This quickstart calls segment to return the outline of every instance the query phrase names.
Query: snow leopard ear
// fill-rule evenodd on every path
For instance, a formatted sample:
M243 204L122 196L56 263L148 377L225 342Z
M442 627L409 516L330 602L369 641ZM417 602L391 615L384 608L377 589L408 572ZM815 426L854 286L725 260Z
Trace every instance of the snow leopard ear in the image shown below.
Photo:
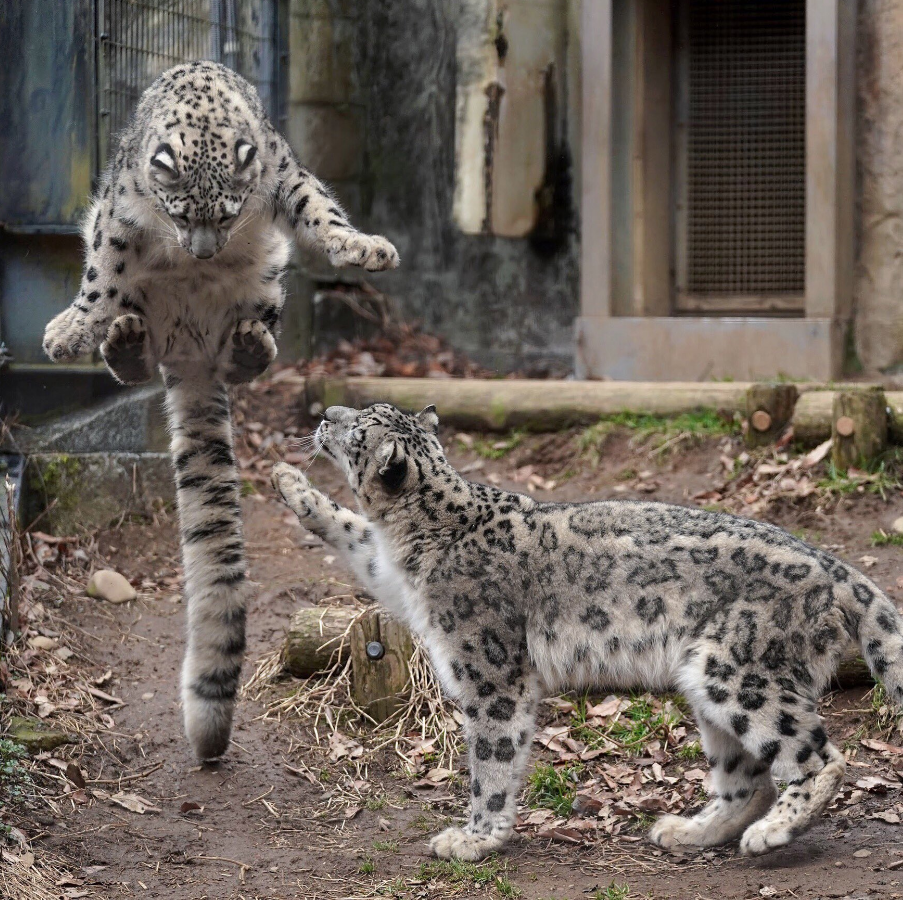
M235 147L236 165L236 173L244 173L249 167L255 158L257 153L257 148L247 140L243 139L239 139L236 143Z
M377 451L377 458L379 463L378 474L389 491L396 491L400 489L406 478L408 470L408 465L405 453L397 441L388 439Z
M155 170L155 175L162 180L167 181L171 181L179 178L179 173L175 153L170 145L166 143L161 143L157 147L152 156L150 162L151 167Z
M416 415L419 424L425 429L435 434L438 430L439 420L435 405L431 404L424 408L421 412Z

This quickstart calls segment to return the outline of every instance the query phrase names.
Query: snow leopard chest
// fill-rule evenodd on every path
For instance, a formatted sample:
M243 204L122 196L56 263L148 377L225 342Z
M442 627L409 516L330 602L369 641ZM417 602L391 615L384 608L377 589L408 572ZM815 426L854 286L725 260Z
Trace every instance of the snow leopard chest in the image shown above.
M289 258L290 248L288 240L274 224L258 221L251 223L234 236L220 253L209 260L198 260L180 248L167 245L151 246L145 251L144 264L133 286L148 312L148 325L162 363L169 364L197 358L199 352L206 355L216 354L240 320L259 317L261 307L281 301L281 275Z

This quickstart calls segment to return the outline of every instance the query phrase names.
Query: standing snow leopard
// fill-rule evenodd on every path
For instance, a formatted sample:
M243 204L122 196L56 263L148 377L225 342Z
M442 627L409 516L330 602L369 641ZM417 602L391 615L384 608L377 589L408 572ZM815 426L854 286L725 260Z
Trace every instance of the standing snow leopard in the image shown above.
M263 372L276 356L276 337L284 298L281 276L289 256L289 234L325 254L335 266L359 265L371 271L396 267L399 255L387 240L355 231L327 189L298 162L284 138L270 125L256 90L236 73L212 61L178 65L160 76L144 93L105 174L83 225L86 259L81 288L73 304L48 324L43 347L54 361L67 360L98 348L114 376L127 385L147 381L160 366L167 391L188 603L188 644L183 672L183 699L186 730L196 754L203 759L220 756L227 748L245 641L245 609L248 596L239 502L240 485L234 457L227 384L247 382Z
M432 407L415 416L380 403L363 410L330 407L315 442L347 478L363 514L341 508L310 485L304 475L282 462L274 468L273 484L304 525L335 547L368 590L423 638L444 688L463 708L469 747L472 804L469 823L437 834L430 845L437 856L475 860L500 847L512 832L521 777L534 731L536 705L543 692L594 685L681 689L692 707L711 768L713 798L694 817L661 816L649 836L666 849L702 848L740 839L741 852L755 856L785 845L816 822L842 783L846 760L824 732L816 703L849 641L857 641L872 672L882 679L896 704L903 702L903 618L876 585L844 563L773 526L718 513L652 502L606 501L567 504L549 503L464 480L447 462L436 434L438 420ZM779 799L771 771L790 783Z

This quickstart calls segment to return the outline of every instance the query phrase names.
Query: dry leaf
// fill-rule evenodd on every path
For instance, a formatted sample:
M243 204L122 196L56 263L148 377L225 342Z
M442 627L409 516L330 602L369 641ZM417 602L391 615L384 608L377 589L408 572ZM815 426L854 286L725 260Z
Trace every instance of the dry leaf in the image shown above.
M160 813L161 809L155 806L149 801L142 797L136 794L123 792L119 792L108 799L128 810L142 815L146 812Z
M68 780L79 789L86 789L86 781L83 773L77 764L71 762L66 765L65 773Z
M903 748L881 741L873 739L862 739L861 744L870 749L882 752L887 752L896 755L903 755Z

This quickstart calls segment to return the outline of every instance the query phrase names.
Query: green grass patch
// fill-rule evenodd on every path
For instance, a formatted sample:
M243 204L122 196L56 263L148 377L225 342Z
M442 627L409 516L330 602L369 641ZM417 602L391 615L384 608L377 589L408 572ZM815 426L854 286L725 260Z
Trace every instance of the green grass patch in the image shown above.
M596 465L607 438L617 429L632 431L632 442L651 446L652 451L661 452L675 447L680 443L697 441L703 438L739 434L741 429L739 417L728 418L712 410L701 410L671 417L651 414L621 413L605 417L579 434L577 441L578 452Z
M528 779L528 789L527 800L531 808L542 808L551 810L560 816L566 817L571 814L572 805L579 785L579 776L583 769L582 765L565 766L560 768L547 764L541 764L536 766Z
M373 845L373 849L378 852L382 852L397 853L399 850L399 845L397 841L390 841L376 841Z
M700 758L703 752L701 745L698 741L693 741L682 745L676 750L676 755L681 759L688 762L694 762Z
M475 887L493 889L500 897L513 898L520 896L521 891L513 885L507 876L507 863L504 867L496 856L492 856L479 863L467 862L459 860L438 860L421 863L417 877L422 881L439 882L456 889Z
M827 493L841 496L859 492L867 492L880 495L886 501L888 493L901 487L898 454L893 453L872 467L852 473L838 469L832 461L828 463L825 477L817 482L817 487Z
M497 437L493 436L476 438L471 449L479 456L486 459L495 460L502 458L522 444L527 432L516 430L503 437Z
M607 741L613 742L630 755L640 755L649 741L657 739L665 742L671 730L682 721L686 713L684 699L677 694L659 703L649 694L631 696L630 705L615 718L601 726L593 725L587 711L589 700L587 694L575 700L575 710L572 714L571 737L586 743L589 750L605 746Z
M366 857L359 867L359 874L366 875L372 875L375 871L375 865L373 861L370 857Z
M871 534L871 543L873 547L890 546L903 546L903 534L899 533L887 533L882 529L878 529Z
M627 884L619 884L612 881L607 888L595 891L592 896L592 900L628 900L630 894L630 890Z
M9 739L0 738L0 797L4 796L13 799L23 796L32 784L30 775L23 763L27 756L27 751L23 746Z

